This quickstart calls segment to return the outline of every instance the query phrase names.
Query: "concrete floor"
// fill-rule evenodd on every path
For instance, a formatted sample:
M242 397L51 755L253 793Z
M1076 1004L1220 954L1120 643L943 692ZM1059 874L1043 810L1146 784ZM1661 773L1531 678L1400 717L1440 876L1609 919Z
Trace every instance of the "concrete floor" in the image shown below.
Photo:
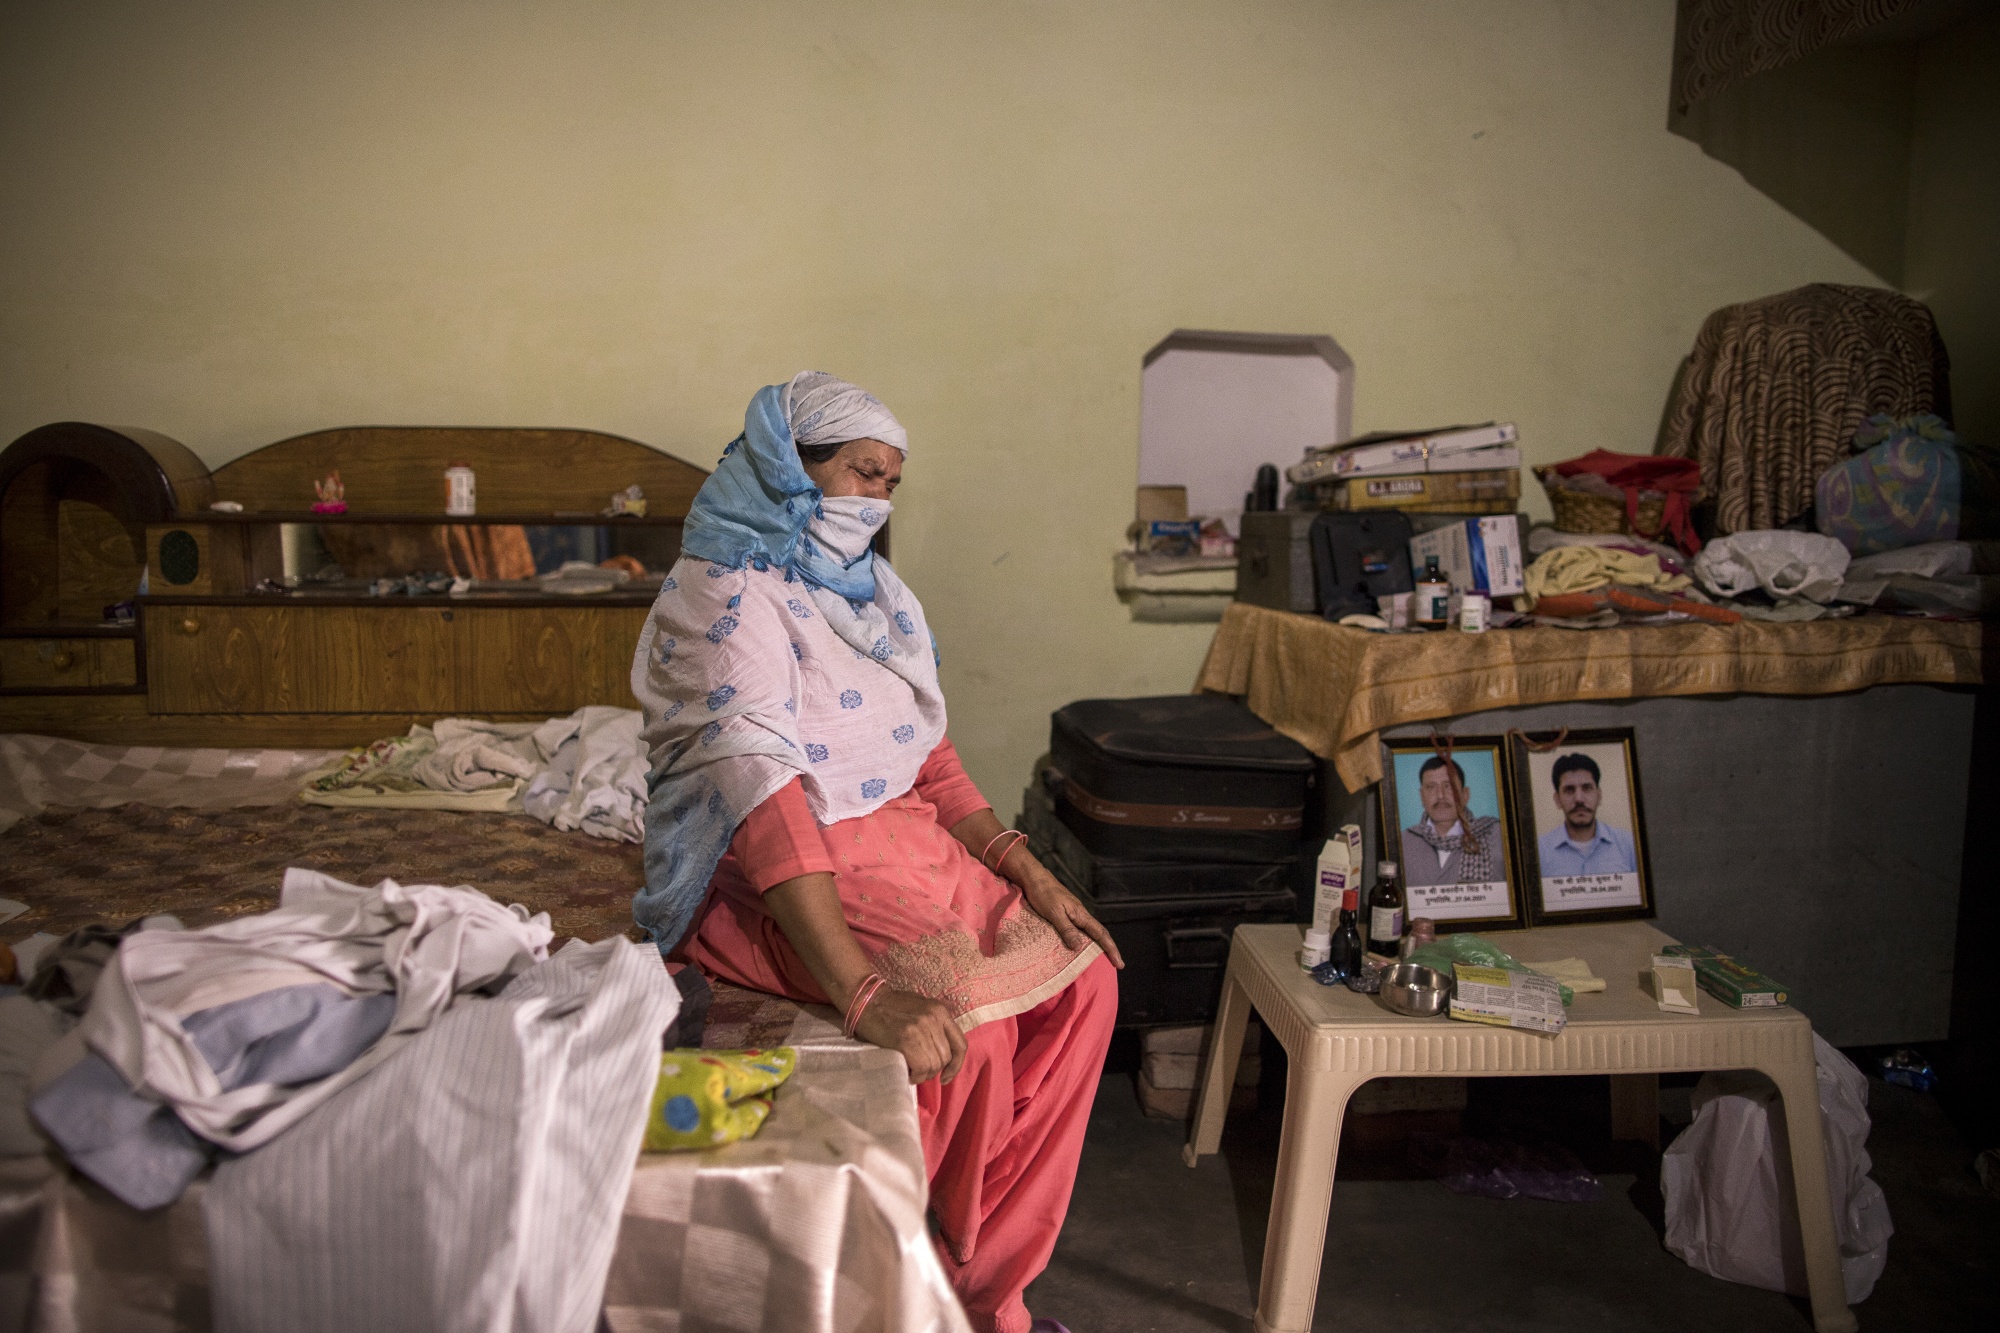
M1657 1159L1649 1150L1608 1140L1608 1094L1602 1078L1473 1080L1465 1130L1552 1138L1580 1156L1605 1182L1605 1199L1592 1205L1462 1197L1412 1171L1401 1149L1344 1156L1334 1195L1314 1328L1397 1329L1397 1333L1598 1330L1811 1329L1805 1301L1713 1279L1688 1268L1661 1247ZM1282 1054L1267 1049L1259 1110L1231 1117L1220 1152L1191 1170L1179 1159L1185 1126L1141 1114L1130 1073L1115 1051L1096 1098L1072 1205L1052 1264L1027 1294L1031 1311L1062 1320L1075 1333L1241 1331L1252 1326L1282 1104ZM1932 1097L1871 1080L1873 1174L1887 1194L1895 1227L1887 1271L1857 1314L1863 1330L1997 1328L2000 1320L2000 1201L1984 1192L1970 1171L1971 1154Z

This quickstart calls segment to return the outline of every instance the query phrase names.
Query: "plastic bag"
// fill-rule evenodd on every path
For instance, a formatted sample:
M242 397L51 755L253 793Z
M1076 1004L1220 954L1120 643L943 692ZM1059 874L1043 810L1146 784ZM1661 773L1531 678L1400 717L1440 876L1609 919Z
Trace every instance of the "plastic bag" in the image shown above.
M1604 1196L1604 1186L1574 1154L1554 1143L1530 1145L1498 1139L1418 1133L1411 1136L1409 1151L1410 1162L1456 1193L1500 1199L1523 1197L1559 1202L1599 1202Z
M1502 968L1511 972L1533 973L1532 969L1492 943L1475 934L1461 933L1439 937L1431 943L1416 948L1404 961L1432 968L1449 976L1453 975L1454 964ZM1557 980L1561 1001L1566 1008L1573 1002L1573 989Z
M1801 1296L1808 1293L1783 1116L1773 1116L1779 1094L1767 1078L1752 1071L1705 1075L1694 1092L1695 1120L1662 1155L1661 1182L1665 1203L1665 1248L1698 1270L1723 1279ZM1814 1041L1828 1181L1847 1304L1865 1301L1884 1268L1893 1227L1883 1191L1867 1174L1871 1164L1865 1145L1870 1126L1865 1075L1815 1033Z
M1832 600L1839 592L1851 558L1848 549L1834 538L1814 533L1777 530L1760 530L1734 534L1711 541L1693 561L1693 572L1709 593L1727 598L1760 589L1775 599L1800 598L1823 604Z

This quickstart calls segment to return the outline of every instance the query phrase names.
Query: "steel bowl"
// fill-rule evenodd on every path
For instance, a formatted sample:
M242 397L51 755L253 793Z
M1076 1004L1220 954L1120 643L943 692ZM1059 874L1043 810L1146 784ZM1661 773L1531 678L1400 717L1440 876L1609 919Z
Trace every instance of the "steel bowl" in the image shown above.
M1379 993L1380 1002L1391 1011L1405 1016L1426 1017L1438 1016L1446 1011L1454 990L1453 978L1441 971L1418 964L1403 962L1390 967L1384 975Z

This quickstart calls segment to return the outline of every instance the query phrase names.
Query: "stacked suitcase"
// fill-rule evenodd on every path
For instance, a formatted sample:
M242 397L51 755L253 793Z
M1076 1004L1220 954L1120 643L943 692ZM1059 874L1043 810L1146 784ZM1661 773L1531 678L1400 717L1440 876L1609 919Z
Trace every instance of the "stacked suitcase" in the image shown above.
M1051 748L1024 796L1021 824L1035 853L1107 925L1127 965L1119 979L1121 1027L1204 1022L1213 1017L1233 928L1245 922L1301 921L1310 872L1301 841L1317 765L1309 751L1274 731L1238 702L1219 695L1181 695L1143 699L1078 701L1053 714Z

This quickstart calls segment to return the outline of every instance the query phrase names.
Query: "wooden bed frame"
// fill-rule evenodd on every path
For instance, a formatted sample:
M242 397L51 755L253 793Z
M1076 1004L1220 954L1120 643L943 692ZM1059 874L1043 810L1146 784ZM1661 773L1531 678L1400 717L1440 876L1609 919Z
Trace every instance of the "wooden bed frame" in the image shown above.
M517 590L461 595L368 597L269 588L281 571L280 525L527 525L643 527L677 552L679 528L707 472L638 442L589 430L437 427L352 427L308 433L258 449L210 473L184 446L151 432L64 422L29 432L0 455L0 728L102 742L326 747L360 743L447 715L536 720L594 703L636 707L628 686L631 653L654 591L639 588L580 598ZM459 462L475 470L479 514L468 519L444 514L445 468ZM314 481L338 469L351 512L335 517L310 513ZM610 496L637 483L650 505L645 518L601 518ZM101 606L137 598L137 624L121 628L102 624ZM242 504L240 514L209 509L216 500ZM135 596L149 568L148 595Z

